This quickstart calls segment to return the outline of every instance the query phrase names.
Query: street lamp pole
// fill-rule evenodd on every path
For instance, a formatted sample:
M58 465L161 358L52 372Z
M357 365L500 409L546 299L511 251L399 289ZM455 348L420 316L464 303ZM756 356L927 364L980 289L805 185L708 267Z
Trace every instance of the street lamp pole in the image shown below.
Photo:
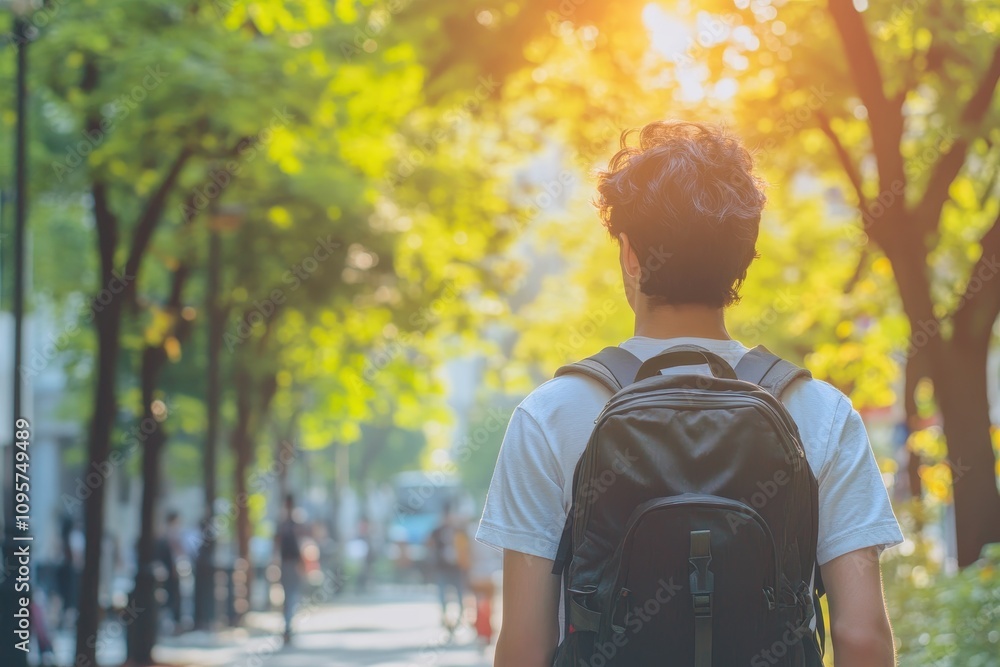
M4 482L5 510L4 522L5 528L2 581L0 585L0 606L3 610L0 632L4 638L0 643L0 663L14 667L27 666L27 652L17 648L13 639L19 626L15 613L23 606L15 603L18 598L30 596L30 590L17 590L20 560L15 556L18 546L31 543L15 541L15 504L14 467L18 426L18 421L22 416L22 393L23 385L20 372L22 359L25 278L24 273L25 253L27 169L26 160L27 126L26 102L27 48L33 28L23 12L17 10L24 8L11 3L15 12L12 37L17 53L17 65L15 99L17 122L16 126L15 155L14 284L13 305L14 327L13 374L13 405L9 452Z

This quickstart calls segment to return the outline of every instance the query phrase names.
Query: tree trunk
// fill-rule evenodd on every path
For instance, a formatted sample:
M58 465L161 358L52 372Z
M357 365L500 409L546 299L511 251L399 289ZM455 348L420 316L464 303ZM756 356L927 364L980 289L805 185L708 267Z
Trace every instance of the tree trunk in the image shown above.
M103 469L109 468L110 439L116 418L117 397L116 392L116 376L120 344L121 302L116 296L105 305L95 301L94 312L98 337L97 364L97 382L88 449L88 460ZM104 527L104 479L96 488L92 488L84 503L85 545L84 563L80 586L76 640L77 664L96 664L97 634L100 620L99 587Z
M140 520L140 535L137 548L137 571L134 589L132 594L135 607L144 610L128 628L128 657L136 665L153 665L152 652L157 637L159 604L156 599L157 582L155 577L154 564L156 536L156 507L159 495L160 461L162 449L166 439L163 425L159 423L152 409L158 377L167 356L161 346L145 347L142 357L141 374L141 397L143 408L143 421L147 423L157 423L145 442L142 465L143 491Z
M951 341L946 347L945 363L934 368L935 396L941 412L953 482L959 567L963 567L977 560L984 545L1000 541L1000 499L996 479L996 460L992 446L986 372L989 337L978 340Z
M913 246L915 239L907 239L884 249L893 266L902 301L911 326L911 345L926 364L934 384L935 399L942 418L949 460L952 468L959 566L964 567L977 559L983 546L991 541L1000 541L1000 495L997 488L995 468L996 460L992 449L986 376L986 364L991 327L974 336L964 326L956 326L952 341L943 340L941 323L933 313L925 252Z
M216 451L219 427L220 383L220 361L224 316L219 310L216 300L219 277L220 240L217 233L211 233L210 240L209 274L206 305L208 321L208 341L206 383L206 426L204 460L204 492L205 516L202 523L201 538L196 562L194 622L198 630L209 630L215 619L215 552L214 505L216 497Z
M156 599L157 582L155 577L154 560L156 553L156 510L159 499L159 487L162 451L167 441L167 436L162 422L167 415L157 415L153 408L160 374L168 359L164 342L147 346L143 350L140 373L140 380L143 422L154 426L145 444L142 462L143 490L140 519L140 535L137 551L137 570L133 599L136 607L146 609L146 613L135 619L128 631L128 655L135 665L153 665L152 650L157 640L158 622L158 603ZM173 271L168 309L174 318L171 334L179 342L185 340L191 328L191 321L182 317L182 293L190 272L188 266L182 263ZM176 609L178 601L172 601ZM177 595L176 589L169 594Z
M362 453L358 468L357 477L355 481L359 488L363 488L368 478L369 473L372 466L381 455L388 445L388 438L392 430L392 426L376 425L371 427L367 434L369 437L364 439L365 446Z
M236 421L231 437L231 444L234 454L234 482L236 517L236 535L237 557L234 567L234 613L233 624L239 624L245 614L250 608L251 565L249 547L251 529L248 511L247 471L252 457L252 439L250 435L251 403L251 379L246 372L238 371L235 378L237 413Z

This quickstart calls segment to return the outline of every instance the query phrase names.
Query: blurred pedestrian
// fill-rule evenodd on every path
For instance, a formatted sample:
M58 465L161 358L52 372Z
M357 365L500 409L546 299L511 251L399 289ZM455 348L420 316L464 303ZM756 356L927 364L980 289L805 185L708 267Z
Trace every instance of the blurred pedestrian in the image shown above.
M175 633L180 630L182 609L180 585L180 578L176 561L185 554L181 539L180 518L178 512L171 510L166 516L165 530L161 536L157 539L154 558L163 569L162 585L167 597L165 605L173 621Z
M58 619L57 627L61 628L72 627L75 623L77 604L77 597L79 586L79 575L82 569L85 540L84 535L71 516L66 515L61 519L60 532L60 540L61 560L57 568L57 590L60 600L61 609Z
M471 541L471 562L469 572L469 586L476 598L476 607L475 628L478 640L484 649L491 644L493 635L492 618L492 604L496 591L495 576L502 567L502 559L499 551L478 541ZM472 524L473 530L478 521L473 520Z
M360 568L356 582L356 591L363 594L367 590L376 557L372 532L372 524L368 517L363 514L359 520L356 541L361 546L358 550L361 560Z
M32 622L32 630L37 640L40 654L39 665L56 665L56 660L50 632L48 627L47 596L43 590L39 589L32 594L30 605L30 611Z
M428 542L431 565L436 575L442 612L442 626L452 634L461 622L464 612L464 583L469 569L470 557L470 541L464 525L452 512L450 500L443 504L440 522L430 536ZM454 591L458 606L458 613L453 622L448 616L448 591Z
M280 578L284 595L284 620L285 626L283 638L285 645L291 641L292 633L292 622L301 592L301 585L304 572L301 545L301 525L295 515L296 511L294 497L291 493L285 497L284 515L279 523L275 535L275 554L280 560Z

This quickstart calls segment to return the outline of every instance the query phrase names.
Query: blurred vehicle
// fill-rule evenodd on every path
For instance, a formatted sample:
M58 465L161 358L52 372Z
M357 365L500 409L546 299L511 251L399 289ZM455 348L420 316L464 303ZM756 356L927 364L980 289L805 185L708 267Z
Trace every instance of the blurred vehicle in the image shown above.
M393 480L395 503L394 512L389 524L387 554L401 576L417 572L423 581L428 581L430 576L427 565L427 541L439 522L444 505L449 502L459 514L470 507L469 499L456 477L439 472L409 471L398 474Z

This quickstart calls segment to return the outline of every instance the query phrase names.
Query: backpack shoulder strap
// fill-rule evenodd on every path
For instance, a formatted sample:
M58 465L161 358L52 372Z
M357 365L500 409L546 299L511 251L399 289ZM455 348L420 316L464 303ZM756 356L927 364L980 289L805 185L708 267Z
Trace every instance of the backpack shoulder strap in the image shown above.
M554 377L575 373L583 374L596 380L614 393L633 383L642 362L631 353L622 348L614 346L606 348L592 356L577 362L560 367L556 372Z
M735 368L737 377L741 380L756 384L764 389L776 398L780 399L781 395L792 382L800 378L812 378L811 372L779 357L760 344L746 353Z

